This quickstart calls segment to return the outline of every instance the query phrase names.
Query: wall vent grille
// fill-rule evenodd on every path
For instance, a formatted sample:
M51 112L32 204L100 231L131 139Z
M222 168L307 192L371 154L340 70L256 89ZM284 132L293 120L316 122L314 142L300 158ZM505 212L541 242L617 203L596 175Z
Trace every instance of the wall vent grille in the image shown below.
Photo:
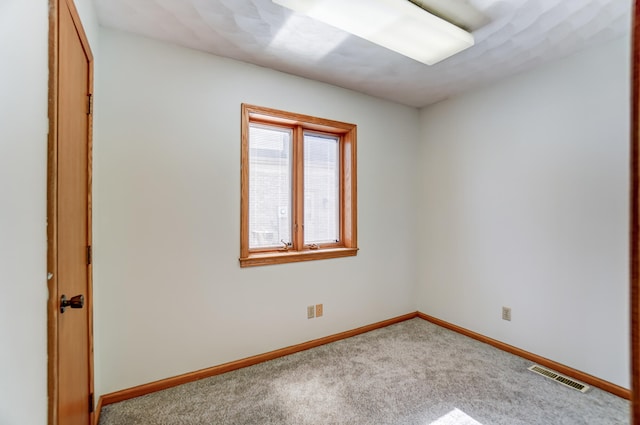
M555 381L570 388L574 389L585 394L590 387L587 385L579 382L561 374L557 373L545 368L538 365L531 365L528 369L533 372Z

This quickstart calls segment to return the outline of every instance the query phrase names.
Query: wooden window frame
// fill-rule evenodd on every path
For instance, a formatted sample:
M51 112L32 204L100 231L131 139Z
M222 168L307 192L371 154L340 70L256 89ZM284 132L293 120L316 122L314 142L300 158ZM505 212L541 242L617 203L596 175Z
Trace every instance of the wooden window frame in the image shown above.
M241 244L239 263L241 267L258 266L353 256L357 255L357 222L356 147L357 125L253 105L241 104ZM252 123L291 128L294 134L294 140L301 140L305 131L338 136L340 153L340 242L305 247L303 228L304 210L303 181L303 152L300 146L293 149L292 184L292 246L287 249L282 248L266 249L249 249L249 128Z

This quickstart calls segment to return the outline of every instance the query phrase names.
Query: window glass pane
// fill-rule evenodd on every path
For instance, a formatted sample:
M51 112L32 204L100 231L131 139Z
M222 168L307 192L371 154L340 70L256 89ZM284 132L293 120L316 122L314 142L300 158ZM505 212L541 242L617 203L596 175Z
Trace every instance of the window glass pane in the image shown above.
M281 240L291 245L291 219L292 215L291 188L291 144L292 134L291 130L252 124L249 130L249 249L283 246Z
M339 241L340 228L339 157L339 137L320 135L305 132L304 137L304 244L315 244Z

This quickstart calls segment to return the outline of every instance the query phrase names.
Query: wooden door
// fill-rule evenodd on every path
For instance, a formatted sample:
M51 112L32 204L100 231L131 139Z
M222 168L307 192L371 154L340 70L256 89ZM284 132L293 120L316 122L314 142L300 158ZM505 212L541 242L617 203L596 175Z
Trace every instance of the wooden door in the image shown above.
M50 425L90 425L93 418L93 395L91 253L91 129L92 55L72 0L56 0L52 18L53 36L49 38L53 44L50 89L53 95L50 101L50 132L48 237L50 285L49 317L50 395Z

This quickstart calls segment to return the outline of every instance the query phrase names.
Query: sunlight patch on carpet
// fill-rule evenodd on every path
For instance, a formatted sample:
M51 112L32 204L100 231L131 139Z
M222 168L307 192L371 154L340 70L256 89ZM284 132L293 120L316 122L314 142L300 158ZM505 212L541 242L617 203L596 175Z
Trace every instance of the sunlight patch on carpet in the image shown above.
M481 423L475 420L460 410L456 408L455 409L433 422L427 425L482 425Z

